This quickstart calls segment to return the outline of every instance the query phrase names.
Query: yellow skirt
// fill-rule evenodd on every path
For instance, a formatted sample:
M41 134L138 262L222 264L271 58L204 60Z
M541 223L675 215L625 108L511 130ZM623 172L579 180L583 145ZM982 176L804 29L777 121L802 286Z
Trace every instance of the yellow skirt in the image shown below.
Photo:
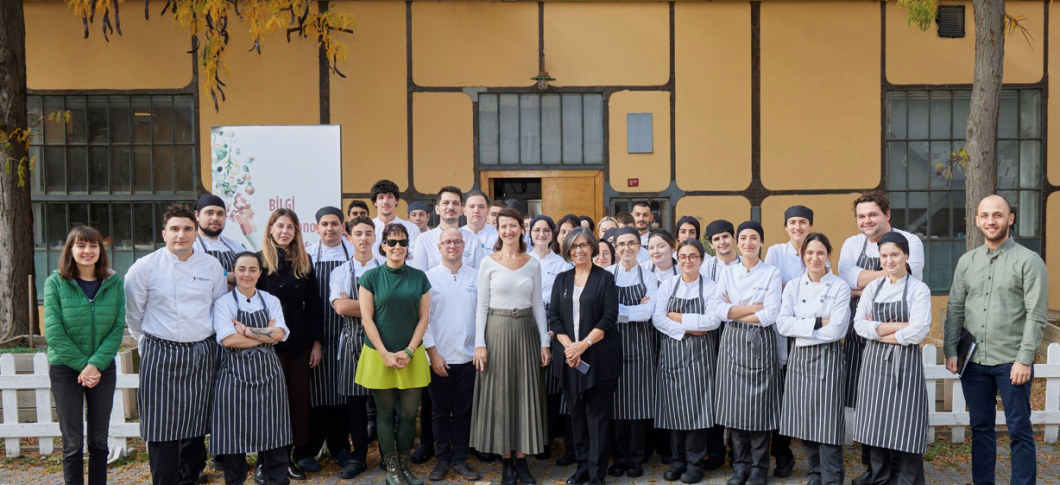
M413 356L407 366L401 369L386 367L384 360L378 351L364 345L358 363L355 378L355 383L367 389L410 389L427 387L430 381L430 369L424 346L420 346L413 352Z

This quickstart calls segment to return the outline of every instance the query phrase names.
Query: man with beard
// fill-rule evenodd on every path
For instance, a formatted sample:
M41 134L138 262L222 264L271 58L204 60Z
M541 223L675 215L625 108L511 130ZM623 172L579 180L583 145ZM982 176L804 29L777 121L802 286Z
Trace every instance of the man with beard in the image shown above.
M323 340L320 346L320 363L311 369L310 382L309 443L306 447L296 446L293 451L293 458L300 470L307 472L316 472L321 468L315 457L326 442L329 453L342 468L352 456L350 452L347 398L339 392L339 372L338 351L340 334L345 323L330 303L331 277L333 270L349 261L355 251L355 247L343 238L343 215L340 209L333 207L324 207L316 212L316 231L321 238L305 249L312 262L317 280L317 286L323 307Z
M654 220L654 216L651 209L650 204L646 201L638 201L633 205L632 215L634 219L634 226L640 235L641 241L641 246L646 249L648 244L649 234L651 230L651 224Z
M407 229L409 245L408 251L411 256L416 240L421 233L419 228L411 222L397 217L395 211L400 197L399 190L396 184L389 180L384 179L375 183L371 189L371 200L377 210L377 216L373 221L376 227L376 235L382 234L383 230L387 224L396 223L402 224ZM380 242L378 237L373 250L373 254L379 254L378 250Z
M881 191L869 191L861 195L854 201L853 206L860 233L847 239L843 244L840 255L838 276L847 281L851 288L851 315L855 315L863 288L874 280L886 275L880 263L878 243L884 234L893 231L903 234L908 241L910 250L908 260L912 276L918 280L922 280L925 261L923 243L918 236L892 227L890 223L889 198ZM844 343L844 359L847 369L846 396L845 401L846 407L856 407L858 382L865 339L855 332L852 324ZM867 471L853 480L854 485L868 485L869 475ZM868 468L870 451L863 445L861 462Z
M439 247L439 242L444 229L459 229L463 236L463 241L477 241L478 239L473 232L466 228L459 228L459 217L463 209L461 205L463 194L459 188L451 186L446 186L439 189L435 211L439 217L439 225L435 228L424 232L419 239L424 244L417 244L414 255L408 264L425 272L442 263L443 255ZM475 269L485 254L480 245L473 244L469 245L464 244L462 255L464 266Z
M464 213L467 223L461 228L469 230L476 236L485 256L491 254L498 237L498 232L494 225L489 223L490 201L484 192L473 190L466 195L464 202ZM474 240L468 240L466 244L474 244Z
M233 267L236 254L244 250L240 243L221 235L225 226L226 216L226 207L224 201L218 196L211 194L202 194L196 202L194 207L196 220L198 227L198 233L192 247L197 251L202 251L218 260L227 275L227 282L231 291L235 284L235 275L233 271Z
M944 349L947 369L960 376L969 410L972 430L972 478L974 483L994 483L997 444L995 435L996 399L1000 392L1011 443L1011 483L1022 485L1036 483L1036 454L1031 420L1030 394L1033 380L1033 364L1043 336L1048 305L1048 272L1040 255L1013 241L1009 231L1016 220L1008 200L997 195L989 195L979 203L975 218L977 227L986 239L985 244L964 254L958 262L953 279L944 331ZM964 370L958 367L958 344L966 331L977 345Z
M426 232L430 229L428 225L429 217L429 207L427 203L422 201L412 201L408 207L408 213L409 221L419 229L421 233Z

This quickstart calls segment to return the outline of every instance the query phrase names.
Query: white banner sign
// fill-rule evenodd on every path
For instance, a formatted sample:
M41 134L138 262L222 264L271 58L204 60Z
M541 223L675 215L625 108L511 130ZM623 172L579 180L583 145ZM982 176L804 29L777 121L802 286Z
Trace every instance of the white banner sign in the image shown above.
M277 208L288 208L298 215L304 244L309 245L317 240L315 214L322 206L341 206L341 139L339 125L293 125L289 126L213 126L211 132L211 155L212 193L222 198L227 205L228 217L223 234L254 251L260 250L266 237L268 219Z

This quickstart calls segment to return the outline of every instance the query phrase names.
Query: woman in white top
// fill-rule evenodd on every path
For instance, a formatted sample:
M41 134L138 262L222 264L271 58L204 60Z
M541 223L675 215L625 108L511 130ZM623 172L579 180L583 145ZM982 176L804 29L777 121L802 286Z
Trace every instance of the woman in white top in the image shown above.
M618 223L614 218L609 216L605 216L597 222L597 234L599 239L604 239L604 236L609 230L618 228Z
M651 233L648 240L648 250L649 260L641 263L643 269L650 274L650 278L657 287L665 280L678 275L679 269L674 254L676 243L672 235L664 230L656 230Z
M920 485L924 483L923 458L927 443L928 403L920 345L931 325L931 294L928 286L911 275L909 264L909 243L904 233L890 232L883 235L878 244L882 268L888 273L865 286L854 317L855 331L867 340L863 353L858 386L858 405L855 415L853 439L867 446L869 453L869 483L884 483L897 474L898 483Z
M733 468L736 473L727 483L733 485L766 483L769 460L769 443L771 432L779 428L781 376L777 350L777 340L774 326L781 306L782 292L780 271L760 261L760 254L764 233L761 224L755 221L745 221L737 229L737 244L742 256L741 263L728 266L721 274L711 302L718 318L726 322L721 341L717 368L715 408L718 423L730 428L733 446Z
M499 238L493 254L483 260L479 270L475 352L473 362L480 373L476 381L472 412L471 446L481 452L501 454L503 458L502 485L531 485L537 482L527 469L526 453L539 454L547 447L545 389L541 367L547 367L551 359L550 343L541 291L541 266L538 260L525 253L522 216L516 209L503 208L497 216Z
M708 304L716 285L708 278L701 276L699 269L704 253L704 247L695 239L685 239L678 247L678 259L681 269L681 276L663 281L653 313L653 324L664 335L659 349L657 399L655 426L670 430L670 468L662 477L669 481L680 480L685 483L696 483L703 479L703 467L700 462L706 456L708 435L715 422L713 409L714 395L715 354L717 333L712 331L721 323Z
M816 484L838 485L844 482L843 442L845 429L845 368L841 343L850 325L849 310L850 288L843 280L829 271L827 264L833 248L824 234L814 233L808 235L802 244L801 259L806 269L802 275L790 281L784 289L782 306L777 321L777 332L794 340L794 349L788 358L785 388L780 426L780 435L802 439L809 467L809 483Z

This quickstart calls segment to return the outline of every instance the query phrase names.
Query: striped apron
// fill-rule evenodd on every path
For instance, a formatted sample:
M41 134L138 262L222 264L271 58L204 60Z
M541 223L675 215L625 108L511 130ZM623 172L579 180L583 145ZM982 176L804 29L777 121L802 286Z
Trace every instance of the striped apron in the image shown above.
M211 455L239 454L264 450L270 450L291 444L292 438L287 389L283 373L272 344L261 344L250 348L222 348L220 368L215 382L211 434L209 446ZM249 328L263 328L268 326L271 317L259 291L258 296L263 308L252 313L240 309L236 292L231 293L236 302L237 320Z
M232 272L234 269L235 257L237 252L222 239L218 239L227 247L228 251L211 251L206 244L201 235L198 235L199 241L207 254L217 259L220 264L226 272Z
M778 429L780 417L781 374L777 353L777 343L775 327L737 321L727 323L722 335L716 380L717 391L715 400L716 422L727 427L745 431L770 431Z
M928 403L921 350L919 345L902 345L868 341L864 353L858 390L860 405L856 408L853 435L853 440L869 446L923 455L927 447ZM909 316L906 294L908 287L907 277L901 302L874 303L872 315L875 320L881 322L908 322ZM880 280L877 290L884 284L886 280Z
M144 442L158 442L180 440L204 436L209 433L211 402L219 358L219 347L213 335L203 340L195 342L177 342L144 335L141 344L140 386L137 392L138 405L140 412L140 435Z
M318 247L314 268L318 282L318 289L323 305L323 331L324 339L321 345L321 361L317 366L311 369L310 380L310 407L342 405L347 402L338 390L339 374L338 352L340 335L345 324L344 319L336 314L330 303L330 277L333 270L346 261L320 261L323 246L322 242ZM351 258L344 244L340 240L347 262Z
M345 396L371 396L371 391L355 383L357 367L366 338L361 318L357 317L344 317L345 323L340 333L337 354L338 376L338 394ZM356 300L359 296L358 278L355 270L356 262L350 262L350 287L347 295Z
M847 369L846 396L844 402L846 407L856 407L860 372L863 351L866 340L855 331L853 323L851 324L844 342L844 357ZM855 265L863 270L878 271L882 269L879 258L867 257L865 253L869 239L866 237L860 254L856 261ZM851 322L853 322L857 309L861 297L852 297L850 303Z
M619 378L614 398L613 419L630 420L641 420L653 418L655 409L654 394L652 390L656 388L656 380L657 350L654 344L654 337L657 333L651 321L622 323L619 334L623 356L622 372ZM618 286L619 304L627 306L640 305L647 292L641 267L636 265L640 282L635 285L627 287ZM616 278L619 265L615 265Z
M780 425L781 435L824 444L842 446L845 429L845 415L844 404L846 379L841 344L836 342L794 348L788 359L786 381ZM800 301L801 285L797 286L795 302ZM789 338L793 343L796 338ZM821 303L825 300L822 294Z
M686 335L680 341L667 336L662 336L658 360L658 394L654 426L658 428L676 430L700 430L713 427L715 423L713 408L714 385L713 380L715 356L715 335L710 332L703 336ZM680 283L676 283L667 303L667 312L705 314L708 308L702 297L703 280L701 276L696 299L682 299L675 296Z

